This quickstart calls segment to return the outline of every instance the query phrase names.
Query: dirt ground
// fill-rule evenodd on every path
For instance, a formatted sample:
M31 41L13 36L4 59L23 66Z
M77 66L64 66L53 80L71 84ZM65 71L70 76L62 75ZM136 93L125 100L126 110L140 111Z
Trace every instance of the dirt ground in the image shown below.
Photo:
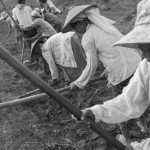
M0 150L69 150L101 150L102 146L107 142L91 130L83 123L77 123L71 118L71 114L68 113L51 98L47 97L42 99L33 102L2 109L0 111ZM96 0L92 2L97 2L101 12L101 14L107 17L116 21L116 26L121 32L125 34L131 30L133 26L135 19L135 15L137 0L110 0L110 2L105 0ZM0 101L4 102L16 99L21 95L25 93L33 90L37 88L13 69L6 63L0 59ZM111 90L107 88L107 82L104 80L89 85L83 90L72 92L70 94L66 94L65 97L73 104L79 108L82 109L93 105L102 103L112 97ZM63 13L59 16L64 22L69 7L75 4L87 4L91 3L91 0L55 0L56 5L62 9ZM21 52L22 46L15 42L14 32L2 45L14 56L19 60L21 60ZM114 125L107 125L102 122L102 125L110 134L115 135L121 132L118 127ZM0 42L4 39L8 32L8 29L6 23L0 21ZM38 75L41 70L40 65L39 68L35 67L30 68L32 71L49 84L51 80L51 77L45 77ZM15 0L11 1L10 5L10 0L6 0L5 2L10 11L15 4ZM26 43L25 50L25 59L29 59L29 48ZM52 87L56 90L65 86L64 81L60 81L59 86ZM30 5L36 6L34 0L27 0L27 4ZM95 73L95 77L99 75L102 71L102 66L100 65L96 74ZM46 110L50 105L50 110L49 115L45 116ZM146 137L140 133L138 139ZM133 126L133 130L139 130L137 126ZM0 4L0 11L4 10ZM149 119L147 119L148 124L149 126Z

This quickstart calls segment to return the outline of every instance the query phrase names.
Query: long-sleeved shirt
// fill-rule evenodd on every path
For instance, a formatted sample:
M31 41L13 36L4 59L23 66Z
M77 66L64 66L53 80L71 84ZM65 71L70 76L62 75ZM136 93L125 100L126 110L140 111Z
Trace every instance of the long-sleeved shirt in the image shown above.
M70 32L63 34L60 32L51 37L43 44L42 49L42 54L44 58L47 62L48 63L52 78L53 79L57 79L59 77L57 68L56 64L60 65L61 66L76 68L77 66L76 61L75 61L72 49L71 42L71 36L76 33L72 32Z
M149 105L150 103L150 62L148 62L145 58L144 60L140 62L138 67L134 75L131 79L128 85L123 89L123 93L117 97L104 103L103 105L96 105L90 108L93 112L95 114L96 122L98 122L101 120L107 123L111 123L110 124L114 123L118 123L129 120L129 119L133 118L137 118L141 116L145 111Z
M55 34L56 34L56 32L54 28L47 22L45 21L41 18L38 18L34 20L31 24L24 28L24 30L30 30L35 28L39 31L38 32L42 34L42 36L49 36L49 37Z
M32 19L31 14L32 10L29 6L25 6L21 9L17 8L19 7L17 5L12 11L14 20L17 20L21 26L25 26L25 27L32 23Z
M135 71L138 65L141 60L141 57L137 51L138 50L121 47L113 47L114 43L115 43L124 36L114 27L114 31L112 33L108 33L104 31L100 28L94 24L90 24L87 28L87 29L83 36L82 41L82 45L85 51L85 53L87 57L87 65L81 75L74 83L74 84L80 88L83 88L88 82L94 74L96 70L97 66L97 61L100 60L103 64L108 74L108 80L112 85L116 85L123 81L132 75Z

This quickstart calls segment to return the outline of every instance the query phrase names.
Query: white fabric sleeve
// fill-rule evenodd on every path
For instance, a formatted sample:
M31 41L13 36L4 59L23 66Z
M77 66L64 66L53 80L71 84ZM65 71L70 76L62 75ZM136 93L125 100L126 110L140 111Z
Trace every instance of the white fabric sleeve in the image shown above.
M32 10L30 6L29 9L30 13L32 13Z
M97 68L97 53L95 52L86 51L85 54L86 54L86 58L87 64L80 77L75 81L74 80L74 84L78 87L82 89L83 88L84 88L89 81L91 79L95 72Z
M15 13L15 7L12 11L12 15L15 21L17 20L18 22L18 20Z
M51 46L49 42L49 39L43 46L42 50L42 54L45 59L47 62L48 63L52 78L53 79L58 79L59 77L58 70L53 57L52 53L50 47L51 49Z
M100 121L101 120L104 122L112 124L115 123L120 123L128 120L133 118L137 118L141 116L145 111L147 108L149 104L148 95L150 93L146 93L149 91L149 80L147 77L148 71L146 72L140 70L144 68L142 65L141 67L139 67L133 77L130 81L127 87L125 88L124 89L122 94L115 98L106 102L102 105L94 106L90 108L93 112L95 115L96 121Z

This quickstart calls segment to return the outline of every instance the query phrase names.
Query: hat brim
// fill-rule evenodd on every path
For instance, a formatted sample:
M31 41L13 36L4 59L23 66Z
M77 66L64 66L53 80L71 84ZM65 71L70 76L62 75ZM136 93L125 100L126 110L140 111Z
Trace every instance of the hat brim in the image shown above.
M116 46L121 46L131 48L138 48L138 45L141 44L145 44L150 43L150 36L149 32L150 30L150 26L146 26L142 25L144 26L138 26L134 27L134 29L130 32L117 42L113 45Z
M89 9L93 7L97 7L97 4L93 4L89 5L86 5L88 6L83 9L73 14L72 13L72 18L67 20L67 16L66 19L64 26L62 30L62 33L64 33L68 32L72 30L72 26L71 28L70 23L75 17L88 9ZM73 9L73 8L72 7L72 9ZM69 14L69 13L68 12L68 14Z
M7 16L3 17L1 17L0 20L4 20Z

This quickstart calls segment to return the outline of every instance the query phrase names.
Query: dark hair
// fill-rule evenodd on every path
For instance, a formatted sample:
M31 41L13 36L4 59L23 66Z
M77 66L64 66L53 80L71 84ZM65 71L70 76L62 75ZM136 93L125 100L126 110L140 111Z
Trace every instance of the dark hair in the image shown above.
M25 0L18 0L18 4L25 4Z

